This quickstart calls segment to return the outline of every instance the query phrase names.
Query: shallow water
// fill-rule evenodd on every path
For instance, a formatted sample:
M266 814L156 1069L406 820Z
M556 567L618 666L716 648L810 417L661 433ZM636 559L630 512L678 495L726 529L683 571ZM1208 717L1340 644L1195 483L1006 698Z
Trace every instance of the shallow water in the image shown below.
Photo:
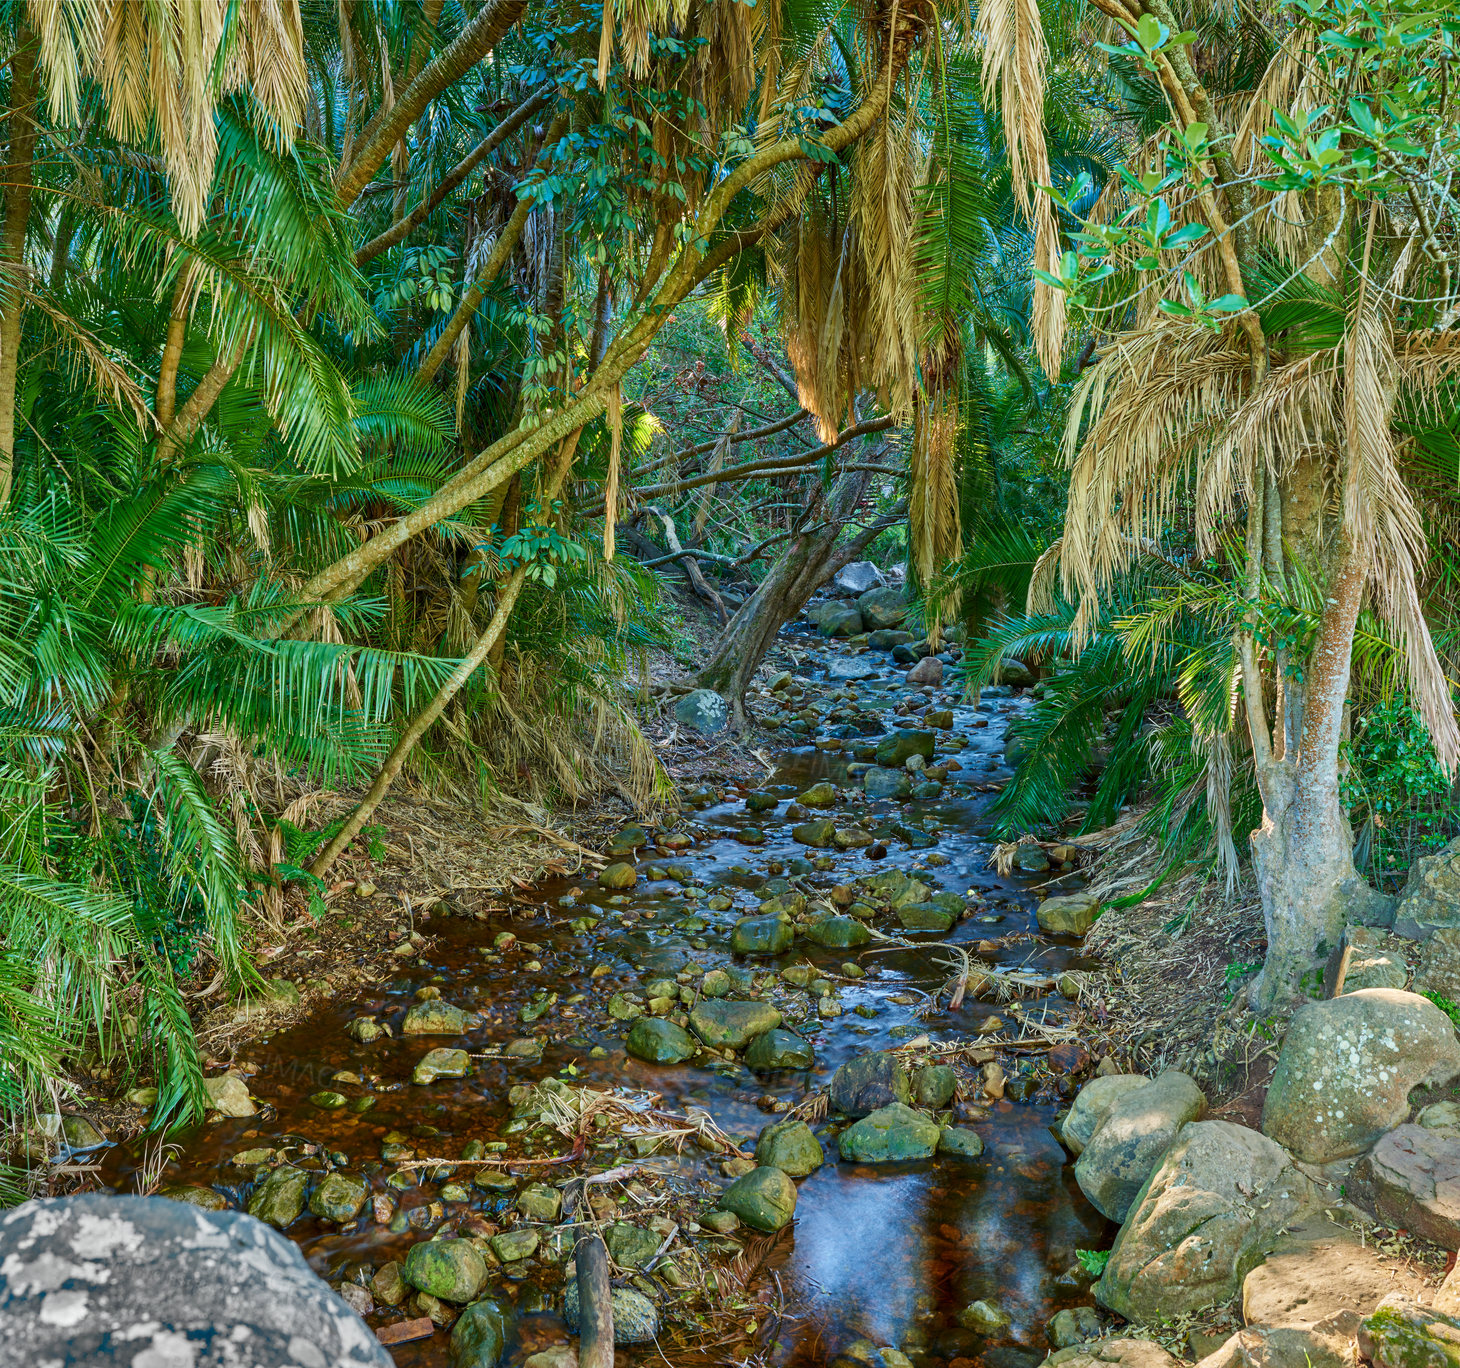
M756 1075L746 1067L653 1066L625 1056L619 1022L603 1031L565 999L586 992L600 1000L694 961L707 968L729 965L728 928L759 901L743 871L817 854L835 854L836 870L808 876L822 887L891 866L910 868L925 854L892 840L882 861L864 852L809 852L792 841L784 810L750 815L732 790L732 799L693 816L694 846L668 855L642 851L639 865L689 865L702 896L690 907L678 882L642 878L622 907L594 885L552 880L489 921L434 920L424 962L406 964L374 994L332 1004L248 1051L251 1091L274 1105L264 1116L223 1121L185 1135L165 1183L212 1185L241 1207L250 1188L228 1156L253 1147L292 1144L291 1160L312 1167L333 1153L367 1174L388 1131L410 1132L421 1155L455 1157L467 1140L499 1138L509 1113L508 1088L575 1069L580 1082L653 1090L674 1107L705 1107L729 1134L751 1140L768 1121L768 1098L797 1103L847 1058L927 1032L941 1042L971 1038L992 1014L1010 1018L1010 1006L969 998L959 1012L916 1013L947 976L929 953L824 950L801 941L778 962L757 961L756 969L808 961L833 974L850 957L869 967L869 978L838 983L844 1015L797 1026L816 1045L817 1067L806 1074ZM990 1368L1024 1368L1044 1357L1044 1324L1058 1308L1090 1300L1069 1274L1077 1248L1104 1248L1113 1232L1081 1195L1064 1152L1048 1131L1058 1103L998 1101L974 1127L986 1144L982 1159L879 1166L829 1163L801 1182L794 1226L770 1244L760 1293L785 1311L765 1325L762 1348L769 1362L799 1367L826 1363L856 1338L904 1348L922 1368L978 1363ZM952 734L968 739L942 798L903 805L901 821L944 828L936 848L949 862L920 876L981 906L949 934L954 940L1013 939L984 960L1056 970L1079 962L1076 945L1054 943L1037 932L1028 880L1000 878L988 865L989 843L977 836L987 796L974 786L1006 776L1001 755L1006 720L1023 702L1006 695L956 709ZM368 1013L397 1024L417 989L429 983L449 1002L487 1016L465 1048L485 1053L547 1027L541 1059L485 1060L469 1078L412 1087L410 1070L428 1047L462 1041L416 1036L358 1045L343 1033L350 1019ZM422 1231L377 1225L367 1220L341 1231L305 1213L288 1231L320 1274L333 1279L403 1256ZM802 746L776 756L765 786L845 780L848 755ZM509 1365L561 1334L561 1326L530 1281L509 1283L520 1313ZM308 1101L341 1069L359 1073L365 1083L339 1090L375 1102L365 1112L322 1111ZM996 1300L1013 1322L992 1339L958 1327L956 1313L977 1297ZM891 708L909 692L891 663L877 679L853 687L892 726ZM121 1146L109 1155L104 1180L117 1190L131 1190L143 1150ZM447 1335L396 1348L400 1365L445 1365ZM555 991L561 1000L533 1027L517 1016L538 991ZM436 1201L438 1184L390 1193L405 1214ZM824 652L800 641L803 679L821 678ZM490 954L494 936L508 928L531 947ZM747 849L732 834L749 822L765 830L765 845ZM1058 1021L1065 1004L1056 998L1018 1005ZM703 899L718 892L737 896L731 911L705 912ZM674 927L691 912L710 922L702 933ZM656 1162L704 1171L702 1154ZM816 734L856 734L861 724L832 722ZM603 918L587 935L568 925L586 914ZM386 1193L384 1170L370 1173L373 1192ZM490 1217L494 1200L485 1193L472 1204ZM896 804L865 805L897 819ZM548 1182L561 1169L531 1171ZM1012 1075L1017 1057L999 1056Z

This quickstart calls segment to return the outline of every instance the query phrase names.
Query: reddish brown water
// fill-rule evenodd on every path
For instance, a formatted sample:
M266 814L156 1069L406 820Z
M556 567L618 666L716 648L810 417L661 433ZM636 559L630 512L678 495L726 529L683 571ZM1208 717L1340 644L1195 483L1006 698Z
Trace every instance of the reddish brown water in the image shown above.
M219 1122L186 1135L165 1182L212 1185L241 1207L249 1189L228 1156L250 1147L292 1145L291 1160L311 1167L339 1154L383 1193L386 1174L375 1160L388 1131L409 1131L420 1154L454 1157L469 1139L496 1139L509 1115L508 1088L576 1069L578 1081L652 1090L674 1107L705 1107L729 1134L750 1139L770 1118L757 1103L768 1094L795 1103L849 1057L927 1032L943 1042L972 1036L984 1018L1008 1008L971 998L959 1011L923 1016L888 999L911 988L932 993L947 975L917 950L863 958L875 974L840 986L844 1015L800 1026L817 1048L818 1066L808 1074L755 1075L746 1067L653 1066L625 1056L620 1032L601 1031L563 999L589 992L602 999L694 960L707 968L728 965L727 928L748 904L718 914L687 906L675 882L641 880L625 909L608 905L609 892L590 887L571 908L559 906L571 883L544 883L524 906L487 922L437 920L425 962L404 967L372 997L340 1001L251 1049L251 1091L274 1104L266 1116ZM794 1227L776 1240L758 1285L763 1300L784 1305L784 1318L767 1324L761 1348L771 1363L822 1365L858 1337L905 1348L922 1368L943 1368L962 1358L993 1368L1025 1368L1044 1356L1043 1326L1056 1309L1089 1299L1068 1275L1078 1248L1104 1248L1112 1232L1078 1192L1066 1155L1048 1131L1056 1104L999 1102L976 1128L986 1144L981 1161L872 1166L829 1163L801 1182ZM950 934L959 941L1032 932L994 958L1049 970L1075 963L1076 948L1038 937L1026 882L998 877L987 865L989 844L977 836L985 796L972 786L1001 776L1004 725L1020 700L1002 697L957 710L955 730L970 742L943 799L906 805L903 821L944 827L937 849L950 862L925 873L943 889L982 896L989 921L965 920ZM343 1033L348 1020L368 1012L397 1023L417 989L431 983L453 1004L486 1015L465 1048L486 1052L545 1024L548 1038L540 1061L488 1060L468 1079L414 1088L410 1071L426 1046L461 1042L406 1037L359 1045ZM689 865L704 895L746 888L745 870L804 857L780 811L750 816L738 798L698 814L692 849L640 861ZM340 1231L306 1213L287 1230L319 1273L332 1279L400 1257L422 1233L398 1218L393 1229L369 1221ZM562 1332L549 1298L529 1279L503 1288L520 1313L509 1365ZM846 779L847 756L804 748L785 751L767 785ZM364 1114L320 1111L307 1100L345 1068L366 1080L344 1091L377 1099ZM838 856L836 870L810 877L823 886L891 865L910 868L920 854L894 843L881 867L860 851ZM958 1327L957 1313L977 1297L996 1301L1013 1319L1008 1331L990 1339ZM396 1349L400 1365L445 1365L446 1334ZM109 1157L105 1179L118 1190L131 1190L142 1151L119 1147ZM784 960L808 960L833 972L854 953L798 944ZM540 989L559 993L560 1004L533 1029L517 1013ZM857 688L875 706L895 703L900 671ZM395 1196L404 1215L435 1201L439 1185L426 1182ZM485 962L482 954L504 928L533 945ZM728 835L749 821L766 830L766 845L751 851ZM694 911L709 919L708 931L685 933L670 925ZM603 916L591 933L577 935L567 923L585 914ZM1023 1005L1058 1019L1066 1005L1055 999ZM506 1203L485 1194L473 1203L487 1217ZM705 1177L704 1157L675 1161ZM590 981L590 968L607 963L612 972ZM870 1019L854 1012L863 1003L878 1010Z

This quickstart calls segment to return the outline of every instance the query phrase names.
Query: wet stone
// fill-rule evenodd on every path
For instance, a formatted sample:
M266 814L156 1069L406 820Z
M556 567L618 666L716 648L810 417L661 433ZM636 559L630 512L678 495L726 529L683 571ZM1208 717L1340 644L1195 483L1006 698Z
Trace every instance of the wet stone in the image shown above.
M539 1183L527 1185L518 1195L515 1204L518 1211L529 1220L544 1222L555 1222L561 1213L562 1194L555 1188Z
M846 949L854 948L867 944L871 941L870 931L863 923L849 916L835 916L814 923L806 929L806 938L825 948Z
M751 1068L765 1071L782 1070L799 1070L811 1068L815 1062L815 1053L809 1042L793 1032L781 1029L773 1029L755 1037L746 1049L745 1061Z
M291 1167L282 1167L273 1171L256 1186L247 1203L248 1214L282 1231L303 1212L308 1175L302 1171Z
M955 919L953 914L933 903L914 903L898 908L896 914L901 925L908 930L927 930L945 932L951 928Z
M937 1153L951 1158L976 1159L982 1155L984 1148L983 1142L976 1132L964 1127L950 1126L943 1130L938 1142Z
M793 1218L796 1202L796 1189L790 1178L779 1168L759 1166L735 1180L720 1198L720 1207L732 1212L753 1229L768 1233L779 1230Z
M737 922L732 932L731 947L733 952L741 955L770 956L782 953L789 949L793 941L793 933L789 922L778 916L753 916L744 918Z
M1046 1326L1046 1339L1052 1348L1058 1350L1097 1339L1103 1334L1103 1324L1097 1310L1090 1305L1059 1310Z
M836 1070L830 1084L831 1103L839 1111L854 1117L863 1117L892 1103L908 1103L911 1097L909 1077L905 1068L895 1054L889 1051L869 1054L847 1061Z
M406 1035L460 1035L479 1023L479 1018L439 999L415 1003L406 1013L402 1026L402 1032Z
M416 1289L442 1301L458 1304L470 1302L479 1292L487 1278L487 1266L476 1246L467 1239L436 1239L422 1241L412 1246L405 1261L402 1275L405 1282Z
M226 1197L211 1187L191 1185L177 1185L160 1190L158 1195L169 1200L198 1207L205 1210L218 1211L228 1210L230 1205Z
M372 1296L377 1303L389 1306L398 1306L406 1300L410 1290L403 1277L403 1264L393 1260L380 1267L373 1276L369 1285Z
M535 1229L519 1227L491 1237L490 1242L492 1250L503 1263L512 1263L531 1257L538 1249L541 1239L540 1233Z
M906 771L900 768L891 768L875 766L866 771L863 777L864 790L870 798L887 798L898 799L908 797L911 792L911 781Z
M682 1062L693 1055L697 1047L693 1038L682 1028L669 1021L657 1018L640 1018L630 1030L626 1042L628 1053L639 1059L658 1064L674 1064Z
M934 754L936 739L932 731L917 729L899 728L879 742L876 749L876 765L895 769L904 767L910 757L917 755L930 760Z
M792 1178L807 1176L821 1166L825 1158L823 1150L816 1136L803 1120L787 1120L769 1125L762 1131L756 1146L755 1155L757 1165L777 1168Z
M640 1268L656 1255L662 1242L662 1238L653 1232L626 1222L617 1222L609 1226L605 1234L605 1244L614 1263L625 1269Z
M941 1136L938 1124L899 1101L871 1113L855 1123L841 1134L838 1141L841 1157L846 1160L871 1163L907 1161L928 1158L936 1152Z
M365 1204L368 1190L365 1180L358 1175L336 1172L326 1176L315 1189L309 1200L309 1209L314 1215L337 1224L346 1224L357 1218Z
M718 1000L701 1003L690 1015L691 1026L704 1043L715 1048L743 1049L754 1038L779 1026L781 1019L780 1011L767 1002Z
M471 1071L471 1058L465 1050L450 1048L435 1048L430 1051L418 1062L413 1071L412 1082L424 1086L442 1078L463 1078Z
M917 1068L912 1077L912 1099L917 1106L930 1110L939 1110L951 1103L957 1084L957 1077L951 1066L927 1064Z
M645 1295L631 1288L615 1286L610 1294L615 1345L628 1345L653 1342L659 1333L659 1321L656 1307ZM568 1330L574 1334L578 1333L581 1312L576 1277L569 1277L564 1290L563 1318Z
M815 848L827 848L833 844L836 828L834 820L829 818L823 818L800 824L794 827L791 834L794 840L803 845Z
M451 1330L451 1368L496 1368L505 1349L509 1326L507 1314L495 1301L483 1299L467 1306Z

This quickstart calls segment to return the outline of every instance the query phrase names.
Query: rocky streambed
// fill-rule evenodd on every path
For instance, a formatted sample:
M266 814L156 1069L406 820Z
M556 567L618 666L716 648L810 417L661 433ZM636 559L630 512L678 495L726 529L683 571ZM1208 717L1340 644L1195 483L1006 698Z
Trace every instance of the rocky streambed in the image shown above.
M115 1192L154 1191L201 1207L245 1209L284 1233L405 1364L570 1368L577 1314L573 1240L590 1223L603 1234L612 1262L620 1358L879 1368L1030 1368L1124 1322L1162 1322L1244 1294L1243 1279L1307 1221L1345 1287L1376 1258L1363 1240L1331 1233L1344 1179L1254 1130L1204 1118L1207 1100L1184 1074L1141 1079L1087 1054L1073 1023L1082 936L1098 909L1082 891L1076 848L1022 845L1008 874L992 869L980 811L1005 777L1005 729L1026 698L1005 684L970 706L942 681L956 659L890 626L828 642L853 626L844 604L791 631L755 705L786 738L755 784L709 780L685 793L687 818L672 826L624 828L599 873L538 885L486 920L433 918L427 935L402 905L399 964L370 991L248 1046L210 1086L220 1113L171 1150L139 1142L109 1150L101 1176ZM1409 1085L1460 1067L1452 1032L1420 1012L1404 1052L1426 1063L1390 1079L1387 1108L1347 1104L1378 1127L1350 1157L1407 1120ZM1327 1349L1355 1342L1357 1319L1296 1341L1294 1368L1325 1368ZM1165 1351L1115 1337L1099 1355L1155 1368ZM1306 1116L1303 1074L1288 1126L1348 1133L1341 1115ZM1282 1368L1270 1335L1246 1355ZM685 727L706 719L692 694L678 710Z

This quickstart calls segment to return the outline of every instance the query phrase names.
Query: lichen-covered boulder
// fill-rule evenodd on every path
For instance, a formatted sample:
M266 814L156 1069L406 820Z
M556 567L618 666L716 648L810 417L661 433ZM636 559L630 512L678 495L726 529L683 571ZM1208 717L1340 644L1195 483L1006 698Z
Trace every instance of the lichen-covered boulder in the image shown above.
M392 1359L360 1317L308 1267L297 1246L251 1217L235 1212L212 1212L158 1198L90 1194L29 1202L0 1215L0 1336L5 1362L21 1364L80 1363L91 1365L193 1364L197 1368L282 1368L290 1364L392 1366Z
M1449 1018L1434 1004L1415 994L1393 989L1369 989L1302 1006L1291 1019L1264 1104L1261 1129L1305 1162L1322 1163L1359 1154L1408 1116L1410 1091L1420 1084L1443 1084L1460 1075L1460 1046Z
M938 1123L898 1101L867 1115L842 1132L838 1139L839 1152L843 1159L855 1162L872 1163L901 1162L929 1158L936 1152L942 1133Z
M1404 1124L1385 1134L1355 1167L1348 1184L1350 1198L1374 1211L1383 1221L1453 1250L1460 1246L1460 1133L1450 1129Z
M1150 1323L1173 1318L1234 1297L1248 1272L1259 1263L1287 1225L1315 1214L1320 1199L1316 1188L1277 1144L1257 1132L1224 1121L1187 1123L1139 1195L1116 1241L1096 1292L1097 1301L1130 1320Z
M1358 1344L1362 1357L1377 1368L1460 1368L1460 1318L1431 1307L1424 1307L1400 1296L1387 1298L1376 1311L1362 1322L1358 1334Z
M1206 1108L1205 1096L1190 1077L1175 1070L1163 1072L1146 1087L1129 1092L1116 1101L1087 1142L1075 1166L1076 1181L1093 1205L1112 1220L1124 1221L1141 1188L1185 1124L1202 1116Z
M440 1300L456 1304L466 1304L476 1297L486 1280L487 1266L476 1246L470 1240L447 1238L420 1241L409 1250L403 1269L403 1278L411 1286Z
M679 724L704 735L711 735L723 730L728 723L728 708L724 698L711 689L695 689L681 697L675 704L674 717Z
M1393 924L1396 931L1414 939L1426 939L1438 929L1460 927L1460 838L1456 838L1435 854L1419 858L1413 863L1393 914Z

